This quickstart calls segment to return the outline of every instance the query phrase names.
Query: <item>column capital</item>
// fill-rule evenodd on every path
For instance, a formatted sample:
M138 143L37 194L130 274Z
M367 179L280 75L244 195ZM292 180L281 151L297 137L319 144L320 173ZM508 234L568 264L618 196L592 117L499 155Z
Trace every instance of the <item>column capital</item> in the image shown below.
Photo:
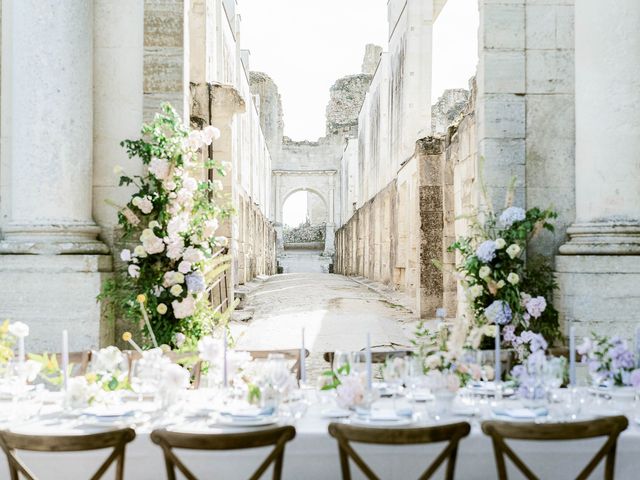
M590 223L575 223L566 230L570 237L570 241L561 246L559 250L561 254L586 255L640 255L640 224L631 222L607 222L599 223L594 222Z

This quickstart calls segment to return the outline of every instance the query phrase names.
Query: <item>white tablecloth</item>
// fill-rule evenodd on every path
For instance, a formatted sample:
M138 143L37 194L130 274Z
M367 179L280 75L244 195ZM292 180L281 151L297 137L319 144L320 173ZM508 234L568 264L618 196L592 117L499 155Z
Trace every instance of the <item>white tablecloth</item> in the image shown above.
M296 423L297 435L286 447L283 478L290 480L324 480L341 478L337 444L327 433L328 420L321 418L319 406L314 406ZM601 439L577 442L512 442L514 448L541 479L572 479L588 462L603 442ZM444 445L433 445L400 447L356 445L356 449L382 479L405 479L417 478ZM179 455L199 478L230 479L247 479L267 453L266 449L219 452L178 451ZM107 451L62 454L20 452L20 456L40 479L88 479L107 455ZM484 480L497 478L491 441L480 430L476 421L470 435L461 442L456 469L456 478L468 480ZM137 429L137 437L126 449L125 479L152 480L167 478L161 450L150 441L149 429L143 426ZM640 477L640 431L634 423L620 438L616 466L616 479L635 479ZM203 419L180 426L197 429L206 427ZM0 479L9 479L5 460L0 468ZM35 423L27 428L38 431L42 430L41 424ZM353 464L352 471L354 479L362 477ZM602 479L602 467L592 477ZM65 427L50 426L46 429L59 431ZM523 478L513 470L509 478ZM436 478L443 478L442 469ZM270 470L264 478L270 478Z

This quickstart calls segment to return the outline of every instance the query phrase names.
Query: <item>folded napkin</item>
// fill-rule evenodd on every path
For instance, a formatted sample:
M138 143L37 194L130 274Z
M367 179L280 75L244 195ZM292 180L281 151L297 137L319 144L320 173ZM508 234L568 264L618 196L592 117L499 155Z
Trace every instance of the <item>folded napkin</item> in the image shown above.
M548 414L548 410L544 407L530 408L520 407L522 408L495 408L493 411L494 414L500 416L504 416L516 419L534 419L538 417L545 416Z
M379 409L371 410L368 416L370 420L375 421L395 421L406 418L411 417L413 413L411 409L407 408L401 408L397 410L387 409ZM357 412L361 415L366 412Z

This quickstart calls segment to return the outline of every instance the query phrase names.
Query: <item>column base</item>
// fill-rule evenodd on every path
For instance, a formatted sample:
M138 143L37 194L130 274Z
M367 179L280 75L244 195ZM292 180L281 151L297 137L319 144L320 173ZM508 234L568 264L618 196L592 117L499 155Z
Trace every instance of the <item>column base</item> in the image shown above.
M592 332L609 335L616 335L630 339L634 336L638 323L638 313L640 309L640 255L625 255L621 256L605 255L558 255L555 260L556 264L556 272L559 289L554 302L560 313L561 319L566 322L574 321L579 335L589 336Z
M59 352L61 348L61 331L66 328L69 332L70 350L75 351L98 347L113 342L113 325L102 319L102 305L96 301L96 297L100 292L104 281L112 274L112 257L108 255L2 255L0 262L0 285L4 286L0 291L0 319L8 319L12 321L22 321L30 326L30 334L27 340L28 351L39 352Z
M109 248L103 243L97 240L97 236L100 232L100 227L94 224L88 223L84 224L29 225L11 224L3 229L5 238L0 243L0 254L25 254L48 255L73 254L109 254Z
M570 237L569 242L561 246L559 250L561 254L572 255L640 255L640 223L622 222L612 223L584 223L574 224L566 230Z

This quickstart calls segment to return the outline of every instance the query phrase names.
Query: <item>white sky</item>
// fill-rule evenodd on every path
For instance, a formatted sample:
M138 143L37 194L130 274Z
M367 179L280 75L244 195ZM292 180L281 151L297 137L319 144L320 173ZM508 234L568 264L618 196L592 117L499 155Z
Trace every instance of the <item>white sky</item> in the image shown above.
M241 48L251 50L250 66L252 70L262 71L270 75L278 86L283 102L285 134L296 140L315 140L325 134L325 110L331 85L340 77L359 72L366 43L375 43L387 50L387 0L237 0L242 17ZM445 88L467 87L469 78L475 73L477 58L477 27L478 23L477 0L449 0L434 27L433 80L432 99L436 100Z

